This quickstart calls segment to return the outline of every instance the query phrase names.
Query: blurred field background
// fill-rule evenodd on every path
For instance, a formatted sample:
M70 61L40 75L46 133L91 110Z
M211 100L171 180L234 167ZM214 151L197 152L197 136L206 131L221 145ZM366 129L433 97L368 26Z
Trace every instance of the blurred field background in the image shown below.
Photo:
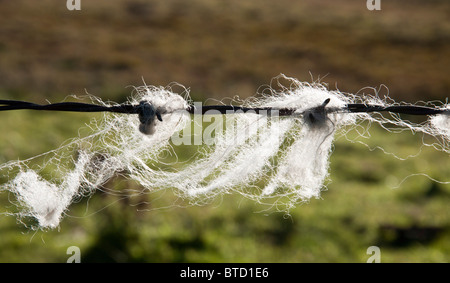
M70 95L92 94L108 101L124 102L131 93L130 85L166 85L177 82L189 88L194 101L258 95L258 89L280 73L308 82L320 81L344 92L373 94L374 88L396 100L410 102L436 100L446 101L450 87L450 1L381 0L382 11L367 11L365 0L245 1L168 0L164 1L81 0L81 11L68 11L65 1L47 0L35 1L0 1L0 99L22 99L38 103L63 101ZM379 246L382 262L450 262L450 187L423 176L408 176L422 173L440 181L448 181L450 167L449 156L428 147L422 148L422 137L411 133L395 134L373 127L371 138L364 141L369 147L337 137L331 161L330 182L321 199L298 206L287 213L275 211L233 195L228 195L201 206L191 206L167 192L121 198L98 192L90 199L84 199L72 206L59 229L45 232L28 230L13 217L0 215L0 262L65 262L69 256L65 253L69 246L80 246L82 262L364 262L371 256L365 253L370 246ZM31 157L55 148L68 139L78 135L78 129L101 115L74 113L42 113L19 111L0 113L0 162ZM119 177L107 184L112 189L121 190L138 185ZM6 193L0 193L0 212L13 210ZM406 160L400 160L373 148L380 146ZM179 152L180 158L188 158L194 149L184 148Z

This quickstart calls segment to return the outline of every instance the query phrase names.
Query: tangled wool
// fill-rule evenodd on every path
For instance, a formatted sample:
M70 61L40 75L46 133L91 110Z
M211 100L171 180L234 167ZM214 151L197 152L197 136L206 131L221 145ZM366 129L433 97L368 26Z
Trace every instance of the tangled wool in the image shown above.
M46 154L48 162L37 168L30 166L31 160L9 162L0 166L0 172L11 180L1 186L1 190L12 192L16 197L16 204L20 210L15 213L20 219L30 217L38 221L34 229L57 228L71 203L100 189L105 190L105 183L119 173L140 184L143 193L166 189L174 190L182 198L198 203L225 193L237 193L259 202L267 200L283 200L288 208L300 202L319 197L329 175L329 161L335 133L341 129L354 126L361 121L375 122L383 126L390 125L432 136L437 140L431 145L449 154L449 114L431 116L429 121L419 124L404 121L395 116L387 117L365 113L348 113L345 105L360 102L384 106L392 105L376 96L358 97L354 95L328 90L324 85L304 83L282 75L274 79L278 89L268 87L260 96L242 101L242 106L250 108L294 109L292 115L281 117L277 115L246 112L224 115L211 113L218 120L211 129L205 128L203 135L210 139L203 140L198 152L191 162L170 167L158 165L164 152L171 151L180 140L192 141L192 125L201 123L186 110L191 104L187 88L180 94L173 92L171 87L142 86L136 88L129 102L140 107L139 117L114 113L104 114L103 119L90 125L91 133L84 137L78 137L67 144ZM46 178L43 173L49 165L53 171L52 178Z

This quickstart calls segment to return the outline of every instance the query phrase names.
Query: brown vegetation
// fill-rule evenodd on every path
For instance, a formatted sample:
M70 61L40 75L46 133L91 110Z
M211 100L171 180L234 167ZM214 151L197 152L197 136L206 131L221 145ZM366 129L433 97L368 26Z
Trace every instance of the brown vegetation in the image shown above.
M382 11L368 11L364 0L316 1L312 0L302 1L209 1L203 0L133 1L81 1L81 11L68 11L64 1L47 0L37 1L0 1L0 93L3 98L31 97L38 102L48 98L58 101L71 94L83 95L86 91L107 100L125 100L131 91L126 86L146 84L163 86L175 81L189 87L196 99L254 95L261 85L269 83L271 78L281 73L306 81L320 80L329 84L330 88L348 92L356 92L365 87L387 86L390 96L396 99L410 101L437 99L444 100L449 89L448 66L450 62L450 24L449 20L450 6L449 1L382 1Z

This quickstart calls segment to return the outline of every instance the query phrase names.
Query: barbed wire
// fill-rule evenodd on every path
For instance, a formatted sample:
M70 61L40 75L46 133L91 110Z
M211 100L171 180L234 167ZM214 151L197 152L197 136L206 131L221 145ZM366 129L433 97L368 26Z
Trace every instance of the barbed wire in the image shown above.
M34 110L57 111L80 112L108 112L128 114L142 114L144 107L148 107L149 102L143 101L139 104L135 105L125 103L113 106L108 106L93 104L73 102L67 102L48 104L42 105L24 101L12 100L0 100L0 111L17 110ZM348 104L342 108L329 108L325 112L340 112L359 113L382 112L389 112L401 114L416 115L432 115L450 113L450 108L443 108L409 105L385 106L358 103L356 104ZM194 105L191 105L185 110L192 114L201 114L203 115L214 112L214 114L230 114L236 112L252 112L258 114L272 114L276 113L280 116L287 116L294 115L298 109L292 108L256 107L255 108L229 105L206 105L201 107L201 109L197 109ZM319 107L324 108L329 101L328 99Z
M104 103L99 98L92 99L91 103L63 102L43 105L19 100L0 100L0 111L25 110L83 112L108 112L122 114L135 114L137 119L129 115L106 115L100 120L92 119L91 134L75 138L69 143L40 156L48 155L46 163L40 167L31 168L29 160L8 162L0 166L0 173L5 172L7 178L15 174L12 180L1 186L0 190L7 190L17 196L19 209L18 217L33 217L38 221L38 228L54 228L58 226L66 210L75 198L90 195L95 189L99 189L118 172L128 172L127 176L142 186L142 193L163 189L174 189L179 196L200 204L215 196L233 191L261 203L266 202L284 206L288 210L296 204L318 196L326 185L334 135L340 128L345 127L344 134L357 127L357 134L362 135L359 131L360 122L377 123L390 132L390 124L432 137L423 144L450 154L450 110L448 103L430 102L426 104L388 103L376 97L364 97L360 99L302 83L292 78L287 79L299 88L286 89L281 93L272 90L272 95L229 104L205 105L191 101L188 95L182 96L169 90L150 86L138 87L135 94L125 103ZM177 144L196 145L196 136L206 146L206 150L187 164L178 164L175 170L146 165L162 162L161 153ZM214 130L198 136L192 131L190 115L224 115L246 113L246 115L233 115L231 124L224 129L222 121L217 119ZM426 122L415 123L399 118L400 114L430 116ZM49 180L42 176L45 169L55 165L61 178ZM139 131L149 137L144 139L135 128L139 121ZM261 190L247 190L256 186ZM214 141L205 143L205 137ZM198 121L193 117L194 127ZM275 119L283 115L286 119ZM377 112L389 112L384 115Z

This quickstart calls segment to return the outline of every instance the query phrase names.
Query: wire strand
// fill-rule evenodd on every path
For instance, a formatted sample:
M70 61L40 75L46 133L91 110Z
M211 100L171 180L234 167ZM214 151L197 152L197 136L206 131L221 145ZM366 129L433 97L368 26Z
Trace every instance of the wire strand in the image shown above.
M128 114L140 114L142 111L142 104L137 105L127 104L122 104L115 106L107 106L92 104L72 102L66 102L42 105L24 101L10 100L0 100L0 111L17 110L34 110L57 111L80 112L108 112ZM413 115L430 115L450 113L450 109L446 108L439 108L420 106L409 105L387 106L388 107L366 104L348 104L343 108L328 108L328 112L335 112L344 111L352 113L390 112L395 113ZM295 115L296 109L292 108L284 108L262 107L252 108L239 106L225 105L218 105L202 106L201 109L197 109L192 105L185 110L192 114L200 114L204 115L210 113L214 110L214 113L227 114L238 112L253 112L257 114L262 114L271 115L275 113L280 116L286 116Z

